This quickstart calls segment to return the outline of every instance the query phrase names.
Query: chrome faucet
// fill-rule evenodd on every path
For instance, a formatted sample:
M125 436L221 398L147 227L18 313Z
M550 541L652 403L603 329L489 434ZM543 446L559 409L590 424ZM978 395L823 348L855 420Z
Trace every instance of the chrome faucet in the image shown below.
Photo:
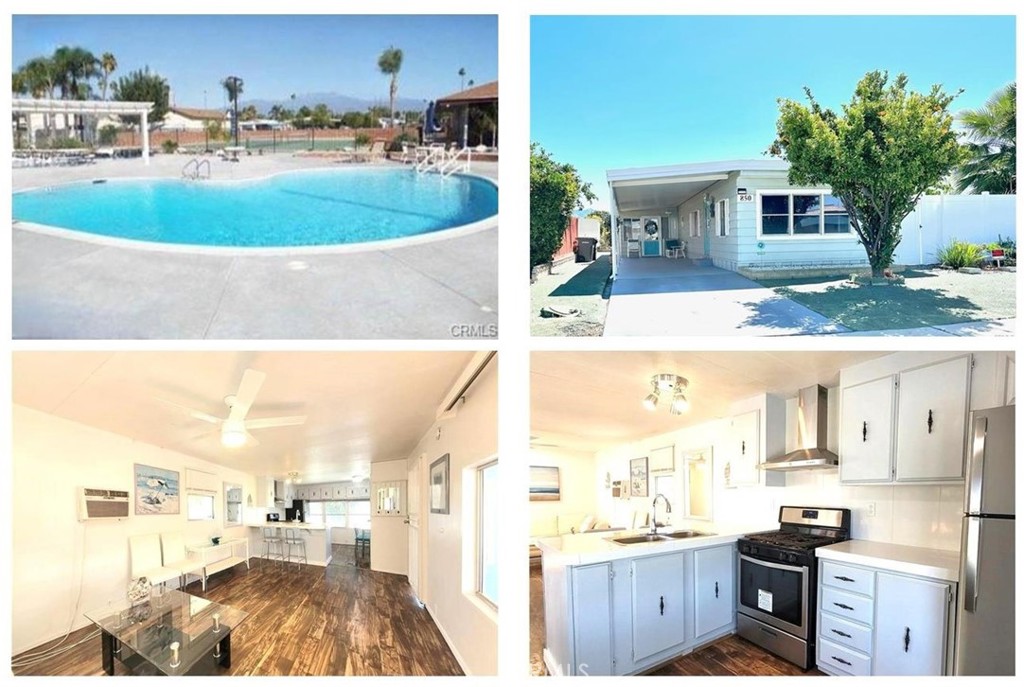
M656 535L658 526L656 518L656 509L659 499L664 501L666 514L671 513L671 505L667 498L663 494L659 493L654 498L652 502L650 516L650 534Z

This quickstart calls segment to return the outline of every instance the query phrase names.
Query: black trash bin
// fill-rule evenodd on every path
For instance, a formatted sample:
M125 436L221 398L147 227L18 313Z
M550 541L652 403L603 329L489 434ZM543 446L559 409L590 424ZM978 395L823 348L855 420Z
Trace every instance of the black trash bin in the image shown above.
M583 237L577 239L576 262L593 262L596 258L596 252L598 240L593 238Z

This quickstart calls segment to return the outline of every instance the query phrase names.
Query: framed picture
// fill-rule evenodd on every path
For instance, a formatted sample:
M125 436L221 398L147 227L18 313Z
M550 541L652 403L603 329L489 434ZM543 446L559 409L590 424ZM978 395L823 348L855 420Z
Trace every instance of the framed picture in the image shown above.
M529 499L533 501L555 501L560 500L560 487L559 468L551 466L530 466Z
M429 483L430 487L430 513L449 514L449 462L450 454L445 454L430 465Z
M135 515L160 514L180 514L180 485L179 472L135 463L134 467L135 503Z
M648 497L648 457L643 457L630 460L630 496L635 497Z

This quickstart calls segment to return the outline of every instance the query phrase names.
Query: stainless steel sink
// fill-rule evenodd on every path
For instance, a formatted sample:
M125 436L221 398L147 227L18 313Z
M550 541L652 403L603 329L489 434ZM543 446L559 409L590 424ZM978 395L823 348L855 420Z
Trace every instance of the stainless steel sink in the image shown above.
M657 536L675 539L682 539L703 536L707 536L713 533L702 532L693 530L677 530L679 531L665 532Z
M660 541L664 541L666 537L659 534L654 535L650 534L643 534L645 535L640 535L612 538L611 541L621 545L628 545Z

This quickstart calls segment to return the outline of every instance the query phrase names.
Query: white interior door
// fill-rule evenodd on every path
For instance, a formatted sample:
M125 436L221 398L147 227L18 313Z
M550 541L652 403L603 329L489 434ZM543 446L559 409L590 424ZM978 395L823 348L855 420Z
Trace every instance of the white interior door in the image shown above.
M420 590L420 502L421 491L420 476L423 457L419 456L412 463L408 471L407 517L409 542L408 569L408 579L414 593L422 602Z

